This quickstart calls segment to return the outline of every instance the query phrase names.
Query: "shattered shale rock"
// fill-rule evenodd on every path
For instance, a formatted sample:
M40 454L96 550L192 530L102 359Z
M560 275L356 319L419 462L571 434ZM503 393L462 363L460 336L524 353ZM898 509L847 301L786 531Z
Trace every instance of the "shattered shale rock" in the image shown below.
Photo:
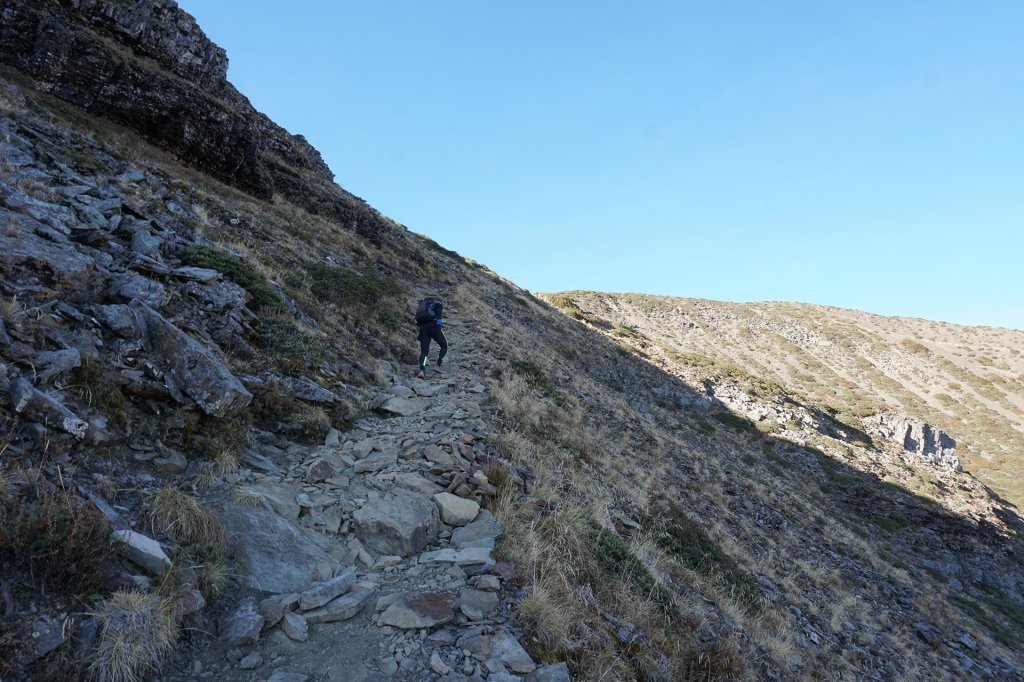
M11 401L15 412L26 416L40 423L55 425L79 439L84 438L88 429L88 423L77 416L54 397L35 388L26 379L18 379L12 382Z
M374 499L352 514L359 539L372 549L387 554L407 555L419 552L436 538L439 530L439 515L436 505L426 497L398 488L378 498Z
M355 569L349 569L334 578L311 586L300 594L299 607L300 611L307 611L324 605L350 589L355 582Z
M144 303L134 302L130 306L133 313L135 330L148 350L162 359L167 369L166 381L174 383L177 389L191 398L208 414L220 417L228 417L236 414L248 405L253 396L221 361L209 350Z

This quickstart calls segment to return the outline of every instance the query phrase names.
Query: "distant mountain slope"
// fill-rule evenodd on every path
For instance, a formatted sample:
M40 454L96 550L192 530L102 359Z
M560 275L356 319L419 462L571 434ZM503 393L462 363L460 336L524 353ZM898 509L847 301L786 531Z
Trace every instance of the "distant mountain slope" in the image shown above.
M929 423L955 437L963 467L1020 507L1024 500L1024 331L950 324L910 318L886 317L848 309L795 303L733 303L637 294L613 294L573 291L546 297L563 308L572 304L612 325L611 334L627 338L646 337L644 342L668 352L668 358L686 372L701 374L730 365L770 381L853 422L881 412L899 413Z

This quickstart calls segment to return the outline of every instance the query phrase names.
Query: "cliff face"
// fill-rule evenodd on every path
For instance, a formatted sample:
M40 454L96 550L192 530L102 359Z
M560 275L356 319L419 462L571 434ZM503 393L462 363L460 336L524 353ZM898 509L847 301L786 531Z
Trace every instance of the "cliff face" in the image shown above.
M227 80L227 55L207 38L191 16L179 9L173 0L144 0L126 3L113 0L0 0L0 59L35 78L42 89L70 103L136 131L189 164L260 199L268 200L277 195L316 214L327 215L368 236L385 229L385 223L361 200L338 187L318 151L302 137L290 134L261 114Z

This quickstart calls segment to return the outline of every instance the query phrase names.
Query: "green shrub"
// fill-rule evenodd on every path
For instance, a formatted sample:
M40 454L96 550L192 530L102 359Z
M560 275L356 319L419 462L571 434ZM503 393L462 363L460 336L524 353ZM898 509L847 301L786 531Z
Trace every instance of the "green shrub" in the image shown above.
M256 342L259 347L273 354L276 358L279 368L285 371L297 371L319 365L326 357L326 346L320 339L302 330L291 320L284 316L268 315L260 319Z
M207 246L188 246L178 250L177 255L186 265L217 270L230 280L245 289L252 297L250 307L257 310L263 308L284 311L285 307L279 296L260 273L251 265L240 258L224 250Z
M653 600L666 614L679 615L670 594L656 581L647 568L629 549L618 536L608 530L597 528L591 537L595 545L595 557L604 569L624 579L644 596Z
M386 302L401 295L402 289L395 281L376 273L361 274L343 267L331 266L320 263L305 264L309 277L309 286L314 297L321 302L333 304L342 309L356 310L361 312L374 311L381 313L386 310Z
M562 402L562 397L550 382L543 370L537 365L527 360L519 359L514 359L509 363L513 370L532 388L545 397L557 402Z
M743 606L759 610L763 605L763 594L755 579L722 550L698 523L672 502L662 500L656 507L658 513L644 519L644 526L652 531L656 542L688 568L719 583L732 593L737 602Z

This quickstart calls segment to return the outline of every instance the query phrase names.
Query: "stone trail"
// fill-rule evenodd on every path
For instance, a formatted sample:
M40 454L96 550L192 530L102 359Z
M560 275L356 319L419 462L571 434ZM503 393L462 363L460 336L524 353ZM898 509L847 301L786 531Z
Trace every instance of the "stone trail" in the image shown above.
M166 680L299 681L447 680L510 682L516 680L569 681L566 665L537 665L519 642L510 609L516 588L509 583L510 568L494 560L493 549L504 528L479 502L497 491L487 480L487 394L481 378L490 365L471 334L471 319L448 331L453 345L450 374L415 380L410 373L380 363L389 383L375 401L377 409L344 434L332 432L321 447L301 446L261 432L247 461L259 464L228 477L233 486L223 507L223 517L241 566L238 581L246 587L227 604L216 641L198 638L177 659L178 671Z

